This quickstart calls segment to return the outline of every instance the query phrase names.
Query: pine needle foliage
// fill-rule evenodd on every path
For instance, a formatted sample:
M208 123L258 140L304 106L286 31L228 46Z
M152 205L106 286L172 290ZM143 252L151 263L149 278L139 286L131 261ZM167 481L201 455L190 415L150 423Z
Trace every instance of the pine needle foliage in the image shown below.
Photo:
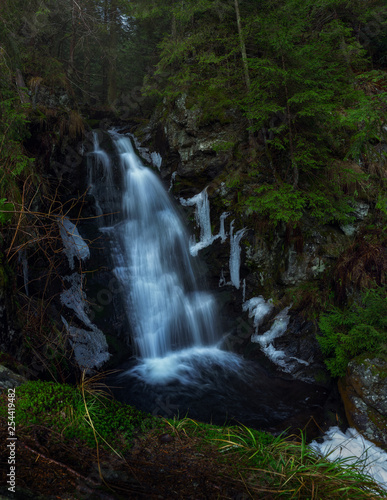
M320 317L319 324L322 333L316 337L326 358L325 362L332 376L339 377L344 375L349 361L359 355L371 351L375 356L379 353L387 354L387 319L385 313L387 309L386 287L377 287L368 290L362 294L360 301L352 304L343 309L333 306Z

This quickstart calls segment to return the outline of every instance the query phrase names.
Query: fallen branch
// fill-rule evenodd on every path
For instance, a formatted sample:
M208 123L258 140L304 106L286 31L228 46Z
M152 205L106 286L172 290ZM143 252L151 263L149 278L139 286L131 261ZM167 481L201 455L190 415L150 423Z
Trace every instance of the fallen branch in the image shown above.
M32 453L38 455L38 458L43 458L43 459L55 464L62 468L66 469L69 473L93 485L94 486L100 486L100 483L95 481L92 479L84 476L79 473L65 464L53 459L48 457L25 444L19 442L21 445Z

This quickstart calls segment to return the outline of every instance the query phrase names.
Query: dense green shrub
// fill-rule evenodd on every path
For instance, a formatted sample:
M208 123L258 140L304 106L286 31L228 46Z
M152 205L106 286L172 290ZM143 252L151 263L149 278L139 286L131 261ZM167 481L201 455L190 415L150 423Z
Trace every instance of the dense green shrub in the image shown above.
M326 357L326 365L333 376L343 376L349 361L358 355L368 351L374 353L386 351L387 347L387 319L385 313L387 308L386 287L381 287L367 290L362 296L359 303L355 303L345 309L334 307L320 317L319 326L323 334L317 337L319 343L323 353Z

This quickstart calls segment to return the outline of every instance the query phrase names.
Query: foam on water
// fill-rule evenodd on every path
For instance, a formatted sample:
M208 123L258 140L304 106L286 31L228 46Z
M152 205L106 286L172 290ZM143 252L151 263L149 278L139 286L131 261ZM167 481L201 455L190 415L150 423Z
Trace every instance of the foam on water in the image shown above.
M142 379L151 385L164 385L173 382L179 382L181 385L203 387L207 383L204 375L206 371L216 368L224 371L238 373L243 364L243 359L233 353L223 351L214 346L212 347L193 347L170 353L169 355L163 357L149 358L142 359L136 367L126 373Z

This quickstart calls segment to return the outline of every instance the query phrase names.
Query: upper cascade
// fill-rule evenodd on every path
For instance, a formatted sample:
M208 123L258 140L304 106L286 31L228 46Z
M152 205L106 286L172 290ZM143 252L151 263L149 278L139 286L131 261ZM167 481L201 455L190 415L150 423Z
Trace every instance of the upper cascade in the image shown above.
M135 153L129 138L116 134L111 134L119 155L123 181L122 194L122 211L123 219L114 229L113 259L115 266L115 273L122 283L126 293L128 315L133 328L135 341L139 357L143 359L164 357L173 352L188 347L201 347L215 344L219 337L216 316L216 308L214 299L211 294L199 290L193 270L189 246L189 239L184 226L160 180L149 168L144 167Z

